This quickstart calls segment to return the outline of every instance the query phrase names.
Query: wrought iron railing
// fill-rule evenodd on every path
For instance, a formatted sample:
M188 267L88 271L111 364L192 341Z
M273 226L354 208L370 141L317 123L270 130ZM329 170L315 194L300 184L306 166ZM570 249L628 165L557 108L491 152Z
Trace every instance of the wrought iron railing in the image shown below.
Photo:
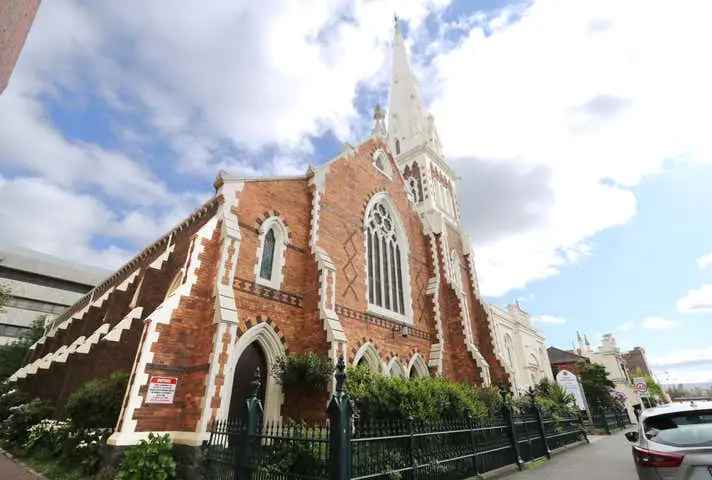
M592 426L601 429L609 434L614 430L625 428L631 424L630 418L626 409L609 406L597 405L591 409L591 420Z
M240 419L232 421L217 421L212 424L210 439L206 446L208 478L212 480L361 480L401 478L405 480L426 479L459 480L514 464L521 468L525 462L550 455L552 450L587 439L581 419L573 416L562 417L544 413L532 404L529 412L515 414L506 401L500 415L485 420L464 418L435 423L425 423L412 420L380 422L364 422L354 417L350 400L343 391L344 367L341 361L338 366L336 390L327 410L328 422L320 425L269 423L261 425L262 411L260 403L255 394L247 400ZM260 385L256 382L255 393Z

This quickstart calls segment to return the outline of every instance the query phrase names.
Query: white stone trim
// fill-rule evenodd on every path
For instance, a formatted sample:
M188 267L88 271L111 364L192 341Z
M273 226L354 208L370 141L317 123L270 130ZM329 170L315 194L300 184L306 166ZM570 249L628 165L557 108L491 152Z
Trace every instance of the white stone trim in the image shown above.
M133 309L119 322L102 338L103 341L118 342L120 341L123 331L130 329L134 319L139 319L143 312L143 307L137 307Z
M201 264L200 256L204 250L202 239L209 240L217 224L217 216L214 216L196 232L196 245L192 252L190 265L186 280L179 288L177 293L159 305L145 320L146 326L145 338L136 355L132 372L132 381L127 389L126 396L128 400L124 402L116 430L109 438L107 442L112 445L126 445L136 430L137 420L133 419L134 412L143 404L143 397L140 393L140 388L148 382L149 375L146 371L146 366L153 361L154 354L152 350L153 345L158 341L159 335L157 328L158 324L168 324L174 311L178 307L181 297L189 295L193 286L197 281L197 271Z
M425 377L429 377L430 375L427 364L420 353L416 352L411 357L407 367L407 377L411 379L414 368L417 374L416 378Z
M163 435L168 434L173 444L177 444L198 447L200 447L204 441L209 439L210 434L206 432L167 431L147 431L143 432L132 432L116 437L116 433L109 437L107 444L114 446L127 446L137 444L142 440L148 440L149 435L152 433L156 435Z
M276 290L281 289L283 278L283 274L286 264L286 251L289 239L288 230L282 219L275 215L269 217L260 225L258 237L257 262L254 269L255 279L256 283ZM275 249L272 264L271 279L263 279L260 274L265 238L268 231L273 228L275 235Z
M124 292L128 290L128 288L133 282L137 277L140 271L140 269L136 269L135 271L130 274L127 278L116 287L117 290L120 291Z
M388 371L384 363L381 359L379 352L371 342L365 342L359 349L354 356L352 363L353 366L357 366L359 362L362 358L365 359L370 369L375 370L375 373L384 373Z
M88 354L94 345L96 345L100 341L101 337L109 332L110 328L110 323L104 323L99 327L77 348L76 353Z
M149 265L149 268L161 270L175 248L175 244L172 242L173 236L173 232L171 232L168 239L166 243L166 247L162 253Z
M431 296L434 309L437 342L432 344L429 359L429 366L435 368L438 375L442 375L443 371L443 360L445 345L440 305L439 304L440 274L439 257L436 239L434 233L430 233L429 236L431 255L431 260L434 272L434 276L429 279L426 294Z
M336 288L336 269L335 265L325 250L318 245L321 207L321 197L326 187L326 176L329 170L329 164L344 155L343 153L335 159L316 170L310 180L310 184L313 188L312 193L312 204L310 226L309 245L317 265L319 293L319 314L323 324L329 346L328 355L335 365L340 354L345 356L346 350L347 338L340 320L335 310Z
M407 371L396 355L389 361L384 372L386 376L393 377L407 378ZM394 366L398 371L395 376L393 371Z
M230 341L227 347L228 360L233 355L239 317L234 294L234 283L241 242L241 235L238 218L233 211L239 203L239 195L244 187L244 182L232 182L222 184L218 192L224 198L218 213L218 218L222 219L221 228L221 246L215 286L215 313L213 319L215 330L209 361L210 365L205 383L205 393L201 401L201 414L197 427L197 432L207 432L209 422L212 416L212 405L217 387L217 376L220 370L220 359L223 352L223 339L226 334L230 336ZM224 376L224 381L221 391L221 401L224 400L224 394L227 382L231 391L232 380Z
M381 148L377 148L373 153L371 157L371 163L376 170L387 178L392 181L393 177L393 168L390 162L390 158L388 154ZM377 161L379 156L382 156L384 167L383 169L378 166Z
M267 366L267 383L265 387L264 420L273 421L281 420L281 408L284 401L284 396L281 385L277 382L273 375L273 366L278 359L286 355L282 340L270 324L266 322L260 322L249 329L238 339L230 353L224 372L225 381L221 391L221 400L218 418L224 419L228 417L236 366L244 350L253 342L257 342L265 354Z

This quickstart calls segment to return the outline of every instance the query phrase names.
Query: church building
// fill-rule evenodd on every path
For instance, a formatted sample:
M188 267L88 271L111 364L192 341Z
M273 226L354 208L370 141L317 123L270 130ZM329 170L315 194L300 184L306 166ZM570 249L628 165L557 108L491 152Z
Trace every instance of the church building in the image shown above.
M206 438L211 420L235 415L259 365L262 374L265 417L272 418L323 417L328 395L307 402L285 391L270 373L276 360L287 354L315 352L336 361L341 355L349 365L363 364L386 375L407 377L438 376L475 385L512 384L502 361L488 309L478 289L474 251L461 223L461 207L456 196L456 175L445 158L432 115L425 110L401 34L396 27L393 48L393 66L388 112L375 108L373 134L356 146L347 145L337 157L298 176L247 178L220 173L215 182L215 195L179 224L98 285L54 321L43 337L34 345L28 363L12 376L24 389L61 407L71 393L85 381L119 371L131 373L121 412L110 445L132 445L155 431L168 432L175 444L197 446Z

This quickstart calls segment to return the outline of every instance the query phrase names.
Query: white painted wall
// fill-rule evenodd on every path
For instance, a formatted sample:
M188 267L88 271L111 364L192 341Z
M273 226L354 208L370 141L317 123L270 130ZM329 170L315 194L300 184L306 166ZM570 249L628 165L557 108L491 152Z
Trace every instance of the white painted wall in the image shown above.
M504 358L501 359L506 365L513 377L513 387L516 393L521 393L545 378L554 381L546 350L545 339L537 330L532 327L528 314L516 305L511 305L504 309L494 305L490 305L495 336L498 348ZM511 338L511 350L509 353L507 347L508 343L507 338Z

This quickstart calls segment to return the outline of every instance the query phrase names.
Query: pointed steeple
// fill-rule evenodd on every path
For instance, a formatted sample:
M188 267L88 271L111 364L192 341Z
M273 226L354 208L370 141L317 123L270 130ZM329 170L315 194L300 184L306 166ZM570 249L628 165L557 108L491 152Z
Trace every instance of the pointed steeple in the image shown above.
M414 147L429 143L440 153L440 144L432 116L425 111L421 98L418 84L411 69L405 44L396 18L393 45L393 66L390 93L388 131L393 152L397 154L403 153Z

